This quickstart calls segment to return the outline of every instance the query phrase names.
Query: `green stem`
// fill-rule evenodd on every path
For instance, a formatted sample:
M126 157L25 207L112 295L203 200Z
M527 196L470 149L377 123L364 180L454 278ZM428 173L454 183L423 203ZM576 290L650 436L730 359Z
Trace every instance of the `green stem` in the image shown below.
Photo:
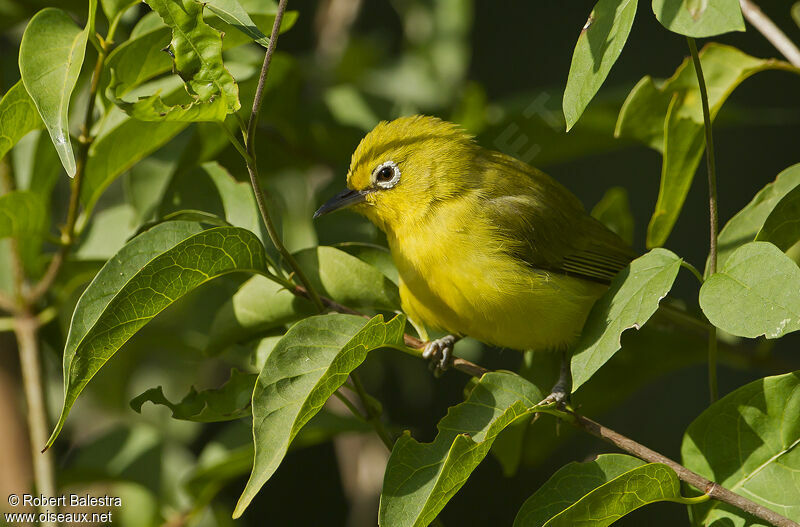
M684 260L681 261L681 266L691 272L701 285L704 281L704 278L697 268L688 262Z
M318 294L291 254L286 248L272 220L266 205L265 194L261 187L258 177L257 159L255 147L256 128L263 100L264 88L273 55L277 42L282 19L286 8L287 0L280 0L276 14L268 46L263 63L247 128L246 140L246 152L249 157L245 157L247 167L251 183L258 207L269 236L274 246L292 270L319 311L324 311L325 307ZM280 269L276 267L276 273L282 273Z
M353 382L353 385L365 409L367 415L367 419L373 427L378 435L390 452L392 450L394 443L389 433L384 426L379 413L376 413L372 405L370 404L369 397L359 377L356 372L351 372L350 376Z
M366 420L364 416L347 397L346 397L338 390L334 392L334 396L342 402L350 411L356 418L362 421ZM346 384L342 386L347 386Z
M691 54L700 91L704 124L709 196L709 207L710 243L708 265L708 274L713 275L717 269L718 210L717 203L717 186L715 168L715 161L712 126L706 85L696 44L693 38L687 36L687 41ZM718 399L717 369L717 347L716 328L712 326L709 332L708 357L708 380L711 403Z

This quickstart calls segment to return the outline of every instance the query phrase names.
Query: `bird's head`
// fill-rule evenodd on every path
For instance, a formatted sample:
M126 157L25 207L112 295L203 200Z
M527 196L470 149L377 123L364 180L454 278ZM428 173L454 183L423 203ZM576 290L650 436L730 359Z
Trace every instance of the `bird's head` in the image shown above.
M479 148L471 136L456 125L433 117L417 115L380 123L364 137L352 156L347 178L347 188L327 202L315 213L315 217L346 207L364 215L384 231L389 232L403 223L420 221L435 203L451 199L473 184L476 176L473 162Z

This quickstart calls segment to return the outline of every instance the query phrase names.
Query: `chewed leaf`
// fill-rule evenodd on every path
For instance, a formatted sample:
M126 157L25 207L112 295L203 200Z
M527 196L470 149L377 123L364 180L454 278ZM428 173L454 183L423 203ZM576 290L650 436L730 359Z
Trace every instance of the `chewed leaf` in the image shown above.
M419 443L406 432L395 444L386 469L379 513L379 525L389 527L428 526L446 504L464 484L471 473L487 454L498 434L509 425L531 412L533 407L542 399L542 394L534 385L517 375L509 373L492 372L484 375L474 388L465 402L451 408L437 426L439 431L433 443Z
M671 288L679 270L681 261L674 253L664 249L655 249L635 260L613 280L608 290L595 304L586 321L581 338L575 348L571 363L573 379L573 390L577 390L585 382L621 348L620 339L624 331L631 328L640 328L652 315L658 307L660 300L665 297Z
M251 412L251 398L256 379L256 374L243 373L233 369L230 378L221 388L197 392L194 388L178 403L172 403L166 398L161 387L153 388L146 391L132 400L130 404L133 409L140 413L143 404L148 401L154 404L168 407L172 412L172 418L200 422L212 422L227 421L249 416Z
M75 175L76 165L69 133L68 115L70 98L83 64L89 33L94 24L94 13L96 9L96 0L91 0L89 10L90 19L85 29L81 30L66 12L55 8L46 8L38 12L30 21L24 32L20 45L19 62L21 78L45 125L67 174L71 177Z
M796 417L800 408L800 372L796 372L759 379L732 392L707 408L688 428L684 436L681 450L683 464L691 470L796 522L800 522L800 501L797 475L800 471L800 421ZM693 508L693 525L764 525L763 521L747 516L744 512L720 501L713 500Z
M64 373L65 399L60 418L47 446L51 445L58 435L74 402L91 379L100 369L139 329L176 300L206 282L221 275L237 271L262 272L266 264L263 246L255 235L243 229L234 227L219 227L203 230L198 224L189 222L172 222L158 225L130 241L104 266L84 292L76 305L64 353Z
M699 300L701 308L712 324L734 335L753 338L764 335L768 338L778 338L785 334L800 329L800 273L800 267L773 244L765 242L751 242L740 247L729 256L721 270L710 276L701 287Z
M379 315L370 320L351 315L323 315L304 319L292 327L270 353L258 378L253 395L253 433L255 448L255 457L251 475L234 511L234 518L239 518L257 493L279 466L292 441L301 429L322 407L327 400L346 380L349 374L362 363L369 351L382 346L402 346L405 317L400 315L387 322Z
M689 504L707 500L704 496L697 498L684 498L680 492L680 481L672 468L660 463L647 463L631 456L620 454L605 454L588 463L570 463L559 470L523 504L514 522L514 527L528 527L590 525L594 527L606 527L634 510L651 503L669 501Z

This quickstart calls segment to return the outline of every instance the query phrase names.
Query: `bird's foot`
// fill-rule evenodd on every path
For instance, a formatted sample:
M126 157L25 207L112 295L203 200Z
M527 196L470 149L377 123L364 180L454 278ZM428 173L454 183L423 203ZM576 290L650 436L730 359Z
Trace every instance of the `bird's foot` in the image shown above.
M570 403L570 397L572 390L572 379L568 357L566 353L562 353L561 361L560 374L558 380L552 389L551 393L543 400L538 404L545 405L555 403L556 408L563 410L568 408Z
M440 377L452 364L453 360L453 352L454 344L458 339L452 335L448 335L444 337L430 341L426 345L422 353L423 358L430 361L429 366L436 377Z

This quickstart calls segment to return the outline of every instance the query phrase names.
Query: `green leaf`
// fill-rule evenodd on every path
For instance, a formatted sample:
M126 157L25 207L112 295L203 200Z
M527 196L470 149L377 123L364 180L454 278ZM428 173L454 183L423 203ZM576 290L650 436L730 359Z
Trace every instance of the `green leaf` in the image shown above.
M722 229L718 238L718 266L722 267L733 252L743 244L754 241L759 232L763 227L767 219L780 201L794 189L800 186L800 164L796 164L784 170L776 177L775 181L767 185L755 195L753 199L732 218Z
M638 0L598 0L578 38L573 55L568 79L563 98L563 109L566 120L566 129L569 130L578 120L586 107L602 85L621 52L626 42L635 17Z
M351 371L361 364L369 351L385 346L402 346L405 317L400 314L386 323L381 314L369 320L361 317L346 315L323 315L304 319L289 330L269 356L258 378L253 396L253 431L255 450L253 470L232 517L238 518L280 464L292 440L300 430L322 407L327 400L346 380Z
M769 241L785 252L800 240L800 185L793 189L780 200L767 218L754 240L758 241Z
M223 20L248 36L266 49L269 44L269 39L255 24L245 10L237 0L210 0L206 3L206 7Z
M310 301L297 297L282 286L263 277L255 276L248 280L220 310L215 318L210 331L208 350L214 354L233 342L243 342L316 312ZM333 247L321 246L300 251L294 255L296 260L318 292L343 304L353 308L383 309L389 311L399 310L399 293L396 285L378 269L353 256Z
M799 28L800 26L800 1L794 3L791 9L791 15L795 23Z
M709 407L687 428L681 448L683 464L690 469L728 489L800 523L800 488L797 477L800 470L800 421L796 417L800 408L800 372L794 372L757 380L737 389ZM719 501L712 500L705 504L692 507L693 525L764 525L763 521L747 516L741 511Z
M65 400L59 421L48 443L49 447L58 435L71 408L81 391L100 368L142 327L160 312L182 296L215 277L236 271L261 272L265 269L265 257L262 244L251 232L235 227L218 227L202 231L197 224L185 222L173 222L159 225L130 241L105 265L84 292L75 309L64 353Z
M109 21L112 21L117 15L121 15L123 13L129 8L139 3L140 0L99 0L104 13Z
M500 372L491 372L484 375L474 388L465 402L450 408L447 415L436 425L439 431L433 443L419 443L407 432L396 441L386 468L379 512L379 525L395 527L429 525L466 481L471 473L484 458L500 432L521 417L530 414L531 410L542 398L542 394L535 386L516 374Z
M224 385L217 389L206 390L198 392L192 387L189 393L177 404L171 403L165 396L161 386L147 390L135 398L130 403L131 408L140 413L143 404L148 401L156 405L162 405L168 407L172 412L172 417L176 419L200 422L212 422L227 421L249 416L251 412L251 398L257 375L243 372L233 369L229 379Z
M41 128L43 124L33 101L30 97L22 81L17 81L6 93L0 101L0 160L23 137L33 130Z
M660 463L646 463L631 456L620 454L605 454L588 463L570 463L557 471L539 490L526 500L514 521L514 527L526 527L590 525L594 527L606 527L640 507L656 502L667 501L682 503L696 503L698 499L684 498L680 493L680 481L672 468Z
M23 237L46 234L48 215L40 196L28 191L13 191L0 197L0 238L11 237Z
M594 305L584 326L581 338L576 346L571 362L574 392L584 383L614 355L621 347L620 340L624 331L631 328L639 329L657 310L660 300L664 298L671 288L679 270L682 259L666 249L655 249L633 261L614 278L608 290Z
M66 12L55 8L46 8L40 11L31 19L26 28L20 44L19 65L21 77L27 91L34 103L49 133L67 174L71 177L75 176L76 165L69 133L68 113L70 97L77 81L84 59L86 45L94 24L94 14L96 10L96 0L90 0L89 21L85 29L81 30Z
M649 76L642 79L630 93L620 112L615 133L616 137L629 137L639 140L663 153L660 190L655 210L648 227L647 247L657 247L665 243L680 213L704 150L704 134L702 110L698 85L691 59L686 58L671 78L664 81L655 81ZM710 113L713 120L732 91L745 80L756 73L771 69L800 73L799 69L783 61L759 59L745 54L733 47L711 43L701 50L700 57L708 92Z
M611 187L606 192L603 197L594 207L591 212L591 215L600 221L624 240L627 244L632 245L634 234L634 221L630 206L627 190L622 187Z
M666 28L674 32L691 37L702 38L718 35L733 31L745 31L744 21L738 0L653 0L652 7L657 19Z
M740 247L729 256L720 271L708 277L701 288L699 298L700 306L711 323L729 333L739 336L752 338L764 335L768 338L779 338L784 334L800 329L800 297L797 293L800 289L800 267L773 244L765 242L751 242Z

